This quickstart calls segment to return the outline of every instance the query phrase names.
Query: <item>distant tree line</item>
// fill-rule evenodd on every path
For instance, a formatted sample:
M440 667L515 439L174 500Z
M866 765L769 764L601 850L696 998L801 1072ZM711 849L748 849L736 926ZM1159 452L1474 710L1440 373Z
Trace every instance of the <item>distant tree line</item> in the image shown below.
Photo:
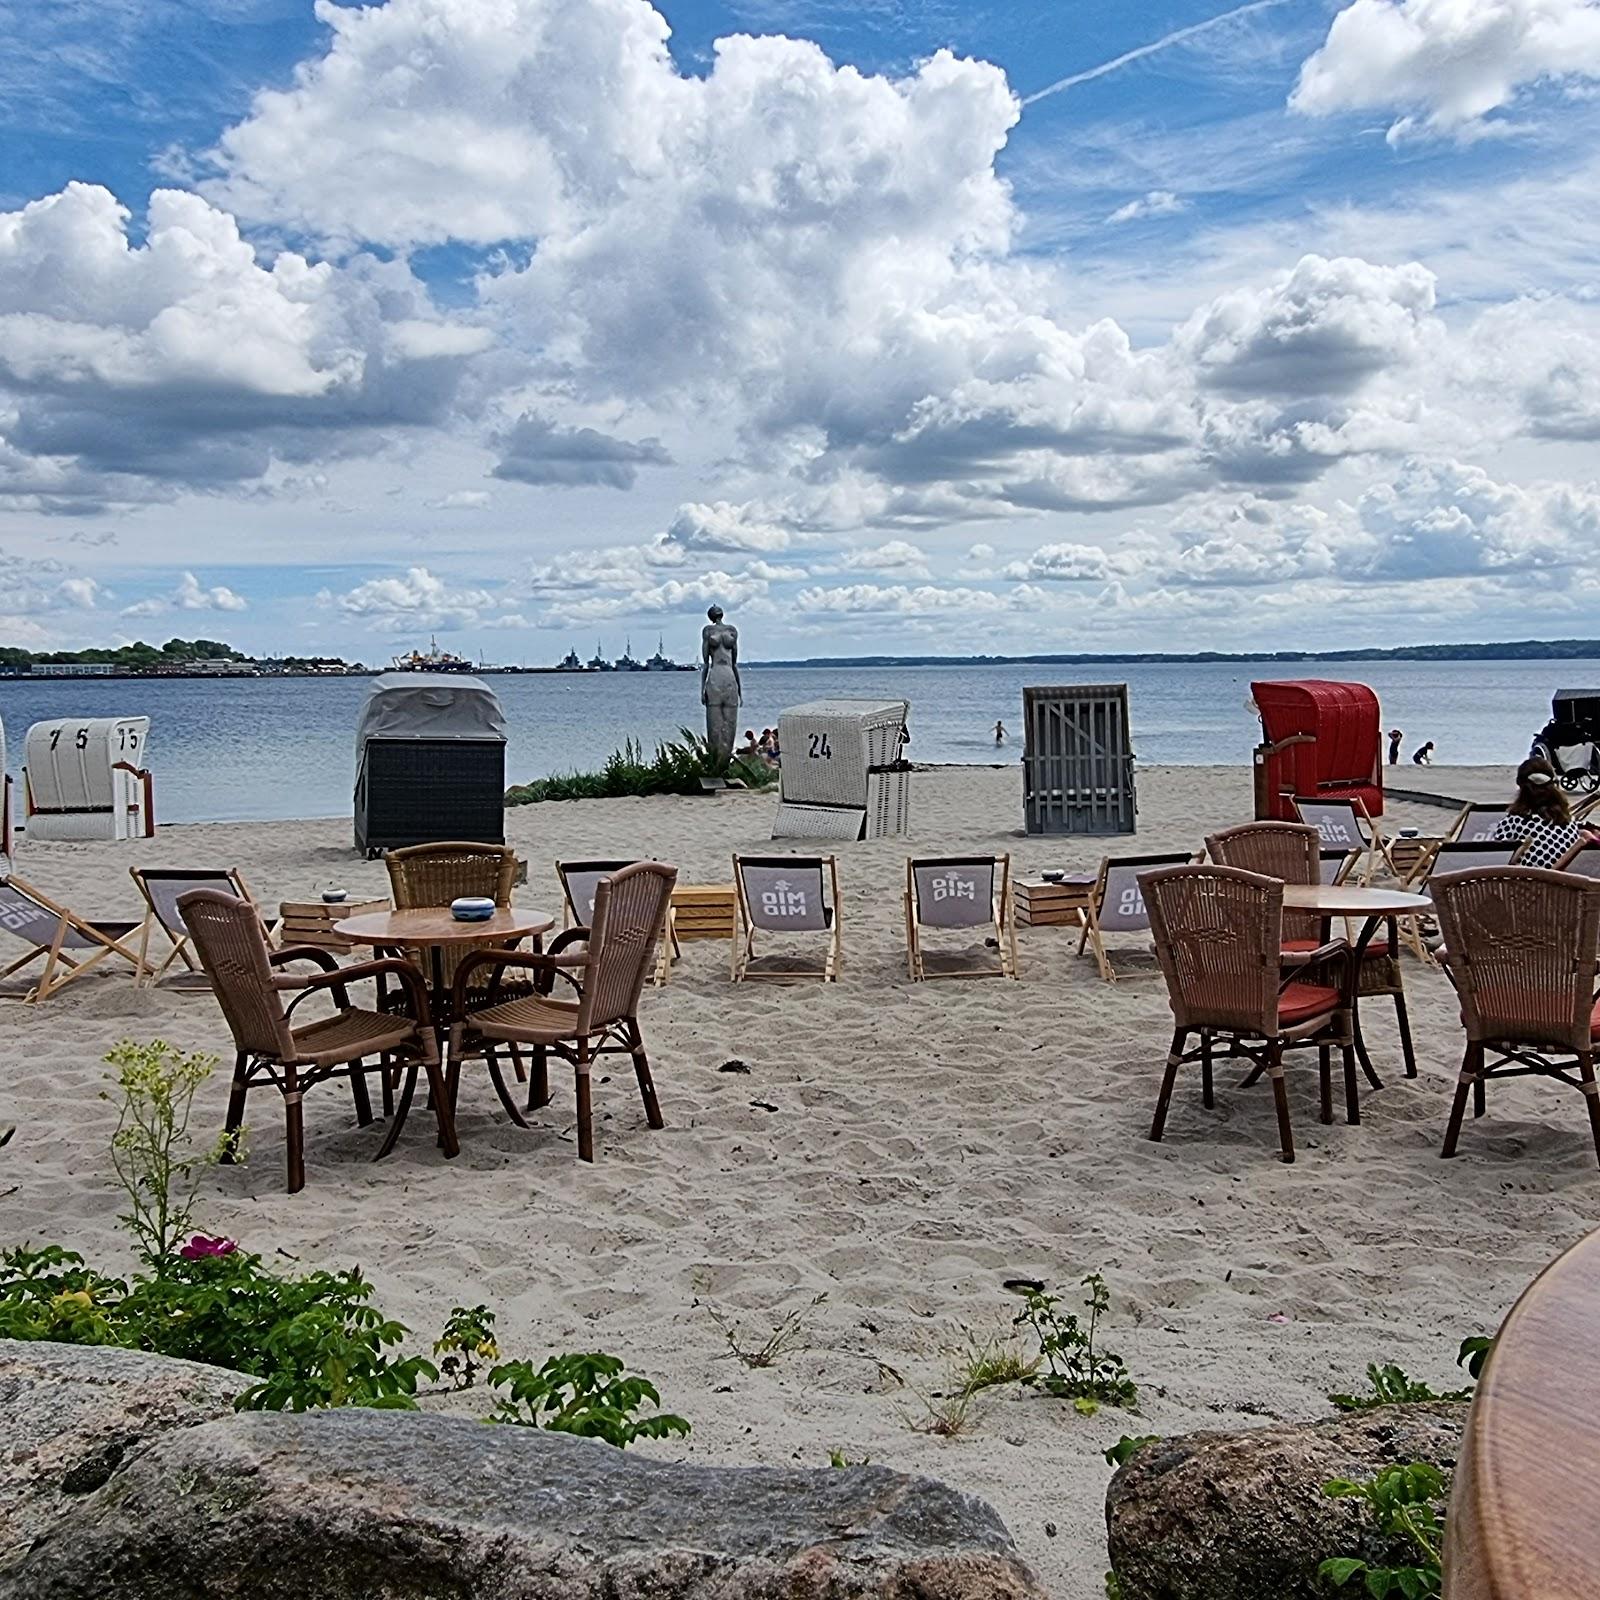
M181 666L201 661L222 659L240 661L252 659L225 643L206 639L184 640L175 638L158 647L141 641L119 647L98 647L77 651L36 652L14 647L0 647L0 668L21 668L70 664L109 663L125 670L139 671L164 666Z

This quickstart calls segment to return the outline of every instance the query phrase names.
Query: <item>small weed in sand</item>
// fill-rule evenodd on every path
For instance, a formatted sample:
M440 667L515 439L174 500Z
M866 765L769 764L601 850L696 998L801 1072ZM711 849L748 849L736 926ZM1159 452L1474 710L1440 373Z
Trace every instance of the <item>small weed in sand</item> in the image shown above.
M951 1373L956 1382L953 1387L927 1395L913 1386L908 1386L923 1408L922 1415L904 1419L913 1430L945 1438L955 1437L967 1428L976 1392L961 1381L959 1363Z
M434 1342L433 1353L442 1357L439 1364L441 1375L450 1380L454 1388L461 1390L473 1387L482 1363L498 1362L499 1351L493 1330L497 1315L484 1304L471 1309L455 1305L446 1321L439 1339Z
M1359 1394L1332 1393L1327 1397L1335 1407L1343 1411L1367 1410L1394 1404L1470 1400L1473 1392L1471 1387L1436 1393L1427 1383L1414 1381L1398 1365L1369 1363L1366 1370L1371 1393ZM1457 1364L1465 1368L1475 1383L1493 1348L1493 1337L1473 1336L1462 1341L1457 1354Z
M846 1453L837 1449L830 1449L829 1454L829 1467L837 1469L842 1469L856 1467L863 1467L870 1464L871 1456L865 1456L858 1460L851 1460Z
M1137 1403L1137 1386L1129 1376L1120 1355L1095 1346L1099 1320L1109 1308L1109 1293L1100 1272L1091 1272L1081 1281L1086 1293L1087 1324L1082 1323L1076 1314L1059 1310L1061 1297L1042 1292L1028 1292L1024 1308L1013 1323L1031 1327L1039 1343L1041 1359L1048 1369L1027 1380L1054 1397L1071 1400L1079 1413L1091 1416L1103 1403L1130 1409Z
M1030 1381L1037 1374L1042 1357L1026 1357L1015 1339L1002 1335L996 1335L981 1341L969 1334L968 1349L961 1363L962 1386L972 1393L988 1388Z
M817 1294L805 1305L796 1308L783 1317L760 1344L743 1340L740 1328L708 1301L703 1302L708 1315L721 1333L728 1346L729 1353L751 1369L771 1367L783 1355L808 1347L803 1341L807 1322L815 1310L827 1301L826 1291Z
M1108 1465L1118 1468L1150 1444L1160 1442L1162 1436L1148 1435L1133 1436L1123 1435L1114 1445L1107 1448L1102 1454Z

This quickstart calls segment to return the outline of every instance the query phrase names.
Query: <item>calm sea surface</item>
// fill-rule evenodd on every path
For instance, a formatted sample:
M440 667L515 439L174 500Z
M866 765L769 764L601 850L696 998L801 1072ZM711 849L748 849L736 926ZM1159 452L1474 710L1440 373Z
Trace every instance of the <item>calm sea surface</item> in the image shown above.
M1024 666L829 669L745 667L743 724L760 732L786 707L830 694L883 695L911 700L912 757L920 761L974 764L1020 757L1021 691L1024 684L1128 682L1136 750L1145 763L1202 764L1247 761L1260 725L1246 707L1251 679L1323 676L1363 680L1378 690L1386 724L1404 729L1407 751L1429 738L1444 764L1515 762L1548 717L1555 688L1600 684L1600 663L1530 661L1479 663L1244 663L1063 668ZM25 729L35 721L59 717L146 714L152 718L149 763L156 775L157 817L166 822L346 815L352 802L355 724L370 678L266 678L233 680L0 681L0 707L11 772L19 773ZM650 747L682 726L703 727L695 674L490 676L509 721L508 783L596 764L630 735ZM991 729L999 718L1013 736L997 757Z

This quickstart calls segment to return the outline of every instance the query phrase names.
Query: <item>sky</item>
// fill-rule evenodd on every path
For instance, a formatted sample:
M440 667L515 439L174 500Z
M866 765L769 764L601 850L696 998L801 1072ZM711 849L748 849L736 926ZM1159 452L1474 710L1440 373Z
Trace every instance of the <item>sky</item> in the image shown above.
M43 650L204 635L262 654L334 653L371 662L437 640L477 660L546 665L567 651L692 656L706 606L724 605L750 659L856 654L1233 649L1600 635L1600 0L697 0L50 0L0 4L0 644Z

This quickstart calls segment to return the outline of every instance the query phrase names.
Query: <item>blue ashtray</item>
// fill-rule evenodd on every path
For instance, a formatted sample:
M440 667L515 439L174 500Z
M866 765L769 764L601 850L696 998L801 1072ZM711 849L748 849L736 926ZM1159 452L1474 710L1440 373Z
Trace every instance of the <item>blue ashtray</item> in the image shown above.
M462 897L454 900L451 904L451 915L456 920L466 922L486 921L492 917L497 907L494 899L482 897Z

